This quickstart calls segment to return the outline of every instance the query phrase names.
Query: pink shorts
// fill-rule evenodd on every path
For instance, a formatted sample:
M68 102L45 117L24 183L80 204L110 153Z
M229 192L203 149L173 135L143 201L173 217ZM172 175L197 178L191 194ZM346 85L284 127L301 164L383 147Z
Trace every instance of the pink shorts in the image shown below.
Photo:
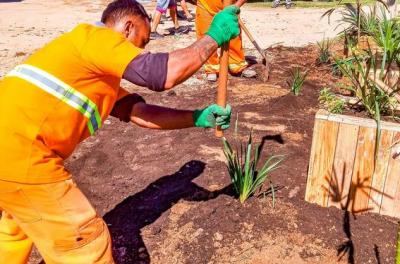
M169 9L176 9L176 4L175 0L157 0L156 10L163 14L165 14L168 8Z

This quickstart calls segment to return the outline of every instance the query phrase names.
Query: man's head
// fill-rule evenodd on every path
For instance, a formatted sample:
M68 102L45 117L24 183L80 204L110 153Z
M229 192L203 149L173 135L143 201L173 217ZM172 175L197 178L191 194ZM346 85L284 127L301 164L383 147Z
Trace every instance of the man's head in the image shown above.
M150 34L150 19L148 15L142 5L134 0L115 0L111 2L103 12L101 20L106 26L111 28L118 32L122 33L126 38L136 46L142 48L149 42Z

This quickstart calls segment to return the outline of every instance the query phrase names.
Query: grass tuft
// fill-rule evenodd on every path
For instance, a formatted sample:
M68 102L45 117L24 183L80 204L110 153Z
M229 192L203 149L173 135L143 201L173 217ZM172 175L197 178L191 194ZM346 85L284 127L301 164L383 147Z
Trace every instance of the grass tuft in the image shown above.
M329 38L325 39L325 37L322 41L318 42L317 43L317 44L319 48L319 56L317 62L320 64L325 64L330 62L331 53L330 50L331 42Z
M298 96L306 79L308 74L308 70L307 69L304 73L302 72L300 67L296 67L291 70L291 75L290 80L287 81L288 84L292 92L295 96Z
M343 111L345 107L345 102L342 100L338 99L335 95L329 88L326 87L320 91L320 94L318 100L320 104L330 112L332 113L339 114L343 113Z
M239 201L243 203L251 196L261 189L265 182L268 182L270 186L272 196L273 204L275 204L275 191L274 186L270 177L270 173L278 168L285 156L280 155L272 156L265 161L261 168L257 168L260 161L260 155L261 149L259 144L254 147L253 143L252 132L250 132L247 144L244 146L240 143L240 152L238 148L234 150L226 138L222 139L224 153L227 160L227 166L230 177L236 193L239 197Z

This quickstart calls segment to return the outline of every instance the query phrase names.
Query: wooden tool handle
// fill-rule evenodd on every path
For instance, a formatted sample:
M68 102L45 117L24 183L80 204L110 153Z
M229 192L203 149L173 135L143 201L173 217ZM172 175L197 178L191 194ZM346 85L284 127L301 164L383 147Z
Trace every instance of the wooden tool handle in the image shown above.
M221 50L220 64L219 79L217 94L217 104L222 107L226 107L227 97L227 86L228 78L229 56L229 43L225 43L227 44L222 45ZM215 134L218 138L223 136L223 132L220 126L217 126Z
M217 94L217 105L226 108L227 96L228 71L229 63L229 43L228 43L221 45L220 69L219 74L219 80ZM223 132L221 128L222 127L217 126L216 129L215 133L216 137L221 137L223 136ZM247 0L240 0L235 3L236 6L240 8L246 1ZM224 7L225 7L232 4L231 0L225 0L223 1Z
M245 33L254 46L265 60L266 60L266 58L264 53L261 48L255 40L250 32L241 19L239 17L239 24L241 28Z

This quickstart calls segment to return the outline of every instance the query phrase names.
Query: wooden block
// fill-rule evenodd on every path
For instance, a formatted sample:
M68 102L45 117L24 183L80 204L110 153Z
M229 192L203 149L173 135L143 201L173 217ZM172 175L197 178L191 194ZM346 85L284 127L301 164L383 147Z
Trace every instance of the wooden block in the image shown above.
M400 198L400 157L396 157L396 151L397 149L395 145L391 150L388 166L386 180L384 190L384 194L381 207L380 213L385 215L394 216L400 217L400 204L399 206ZM400 141L400 133L395 133L393 138L392 145Z
M375 120L331 114L324 111L319 111L316 115L308 176L306 195L306 201L316 203L322 206L334 206L348 210L354 213L370 211L400 218L400 127L397 123L381 122L381 134L379 140L379 147L375 158L376 138L376 124Z
M312 147L310 161L309 170L306 193L306 201L318 204L322 206L327 206L328 202L329 184L332 173L334 156L339 124L335 122L326 121L324 120L316 119L315 121Z
M375 171L372 179L369 202L369 208L371 208L371 212L379 213L382 202L384 191L385 181L386 179L391 150L390 148L392 144L394 132L386 130L382 130L379 142L379 147L378 154Z
M316 157L315 152L315 148L316 150L318 144L320 143L317 141L321 139L321 135L322 129L324 122L319 119L316 118L314 122L313 134L311 150L309 165L307 180L307 183L305 197L305 201L312 203L315 201L316 191L317 190L313 189L316 185L316 181L318 180L317 176L314 170L315 160Z
M344 209L347 208L347 204L350 188L357 145L359 127L355 125L344 124L340 124L339 128L334 162L333 167L333 174L331 178L330 184L330 188L328 206L334 206L340 209Z
M375 148L375 139L376 129L364 127L360 127L359 132L356 153L354 168L352 178L352 183L351 183L348 207L347 209L355 213L368 211L369 196L373 173L374 172Z

